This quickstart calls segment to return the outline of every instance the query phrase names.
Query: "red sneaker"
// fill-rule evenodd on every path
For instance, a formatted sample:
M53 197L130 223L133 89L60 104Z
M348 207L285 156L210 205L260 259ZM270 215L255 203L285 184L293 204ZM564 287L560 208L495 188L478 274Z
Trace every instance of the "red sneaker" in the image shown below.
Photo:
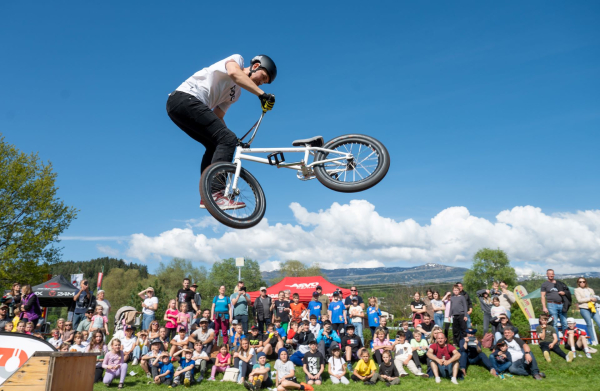
M221 192L216 192L212 194L214 200L217 200L217 198L222 197L223 193ZM206 209L206 205L205 207L203 200L201 199L199 208L200 207L202 209Z
M226 197L221 193L215 193L216 195L215 201L219 208L223 210L229 210L245 208L246 207L245 203L241 202L237 202L227 197Z

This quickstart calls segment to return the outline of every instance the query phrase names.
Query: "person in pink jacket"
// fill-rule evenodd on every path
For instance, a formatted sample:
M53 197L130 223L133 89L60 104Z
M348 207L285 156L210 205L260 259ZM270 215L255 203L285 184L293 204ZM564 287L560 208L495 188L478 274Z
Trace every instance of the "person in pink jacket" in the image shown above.
M109 386L115 377L119 377L120 381L117 388L122 389L124 384L124 380L127 374L127 365L124 361L124 355L121 349L121 341L115 338L111 343L111 351L107 353L101 366L105 369L105 375L103 381L106 386Z

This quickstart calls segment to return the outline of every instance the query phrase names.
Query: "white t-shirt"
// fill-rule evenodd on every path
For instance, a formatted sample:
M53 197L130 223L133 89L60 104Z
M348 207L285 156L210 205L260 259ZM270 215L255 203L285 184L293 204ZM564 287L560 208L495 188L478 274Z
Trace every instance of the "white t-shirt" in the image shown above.
M137 342L137 337L128 338L126 337L120 339L122 347L122 351L128 352L133 350L134 346Z
M490 309L491 317L493 318L498 317L502 314L508 315L506 309L502 306L492 306Z
M147 306L151 306L155 304L158 304L158 298L154 296L149 298L148 297L144 300L144 304ZM143 308L142 312L147 315L154 315L155 311L151 310L147 308Z
M295 371L295 366L292 362L288 360L285 364L280 360L278 359L275 364L275 367L274 367L277 372L278 379L280 380L285 376L289 374L290 372Z
M412 358L412 349L411 344L405 341L405 343L401 344L400 343L396 344L394 348L395 352L395 359L398 359L402 361L406 360L410 355Z
M359 305L355 306L351 305L348 310L349 313L352 318L351 319L352 323L362 323L363 318L358 316L354 316L352 315L362 314L364 313L363 309Z
M251 357L250 361L249 362L248 361L249 365L254 365L256 362L255 357L256 359L256 353L254 348L250 348L248 352L249 353L244 354L243 355L241 351L237 353L244 356L242 357L246 358L246 354L249 354Z
M69 349L70 352L85 352L85 346L81 344L73 344Z
M321 325L318 323L316 323L313 327L312 322L309 326L309 330L312 332L316 339L316 336L317 338L319 332L321 328Z
M111 306L108 300L104 299L106 300L99 300L97 301L97 305L99 305L103 307L103 314L104 316L108 316L110 311L109 311Z
M345 374L345 370L344 366L346 362L345 362L344 358L340 357L338 360L338 358L330 357L328 361L329 365L330 371L331 372L336 375L343 375Z
M508 347L508 351L510 352L512 361L514 362L523 358L524 354L522 349L517 342L513 339L513 341L509 343L506 339L505 341Z
M225 113L230 105L238 100L241 94L241 88L235 84L229 75L225 66L227 62L233 61L239 65L243 70L245 61L241 55L235 54L212 65L197 72L180 85L177 90L194 96L201 101L212 110L217 106Z

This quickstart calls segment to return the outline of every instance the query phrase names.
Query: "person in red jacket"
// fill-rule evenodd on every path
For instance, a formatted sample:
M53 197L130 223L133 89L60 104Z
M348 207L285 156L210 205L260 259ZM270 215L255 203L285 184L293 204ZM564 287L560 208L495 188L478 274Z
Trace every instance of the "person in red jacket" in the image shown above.
M577 328L575 319L571 317L567 319L567 329L566 329L563 337L563 341L567 350L572 350L574 358L575 356L575 350L584 350L586 357L590 359L592 358L588 345L587 338L586 339L587 333L583 330Z

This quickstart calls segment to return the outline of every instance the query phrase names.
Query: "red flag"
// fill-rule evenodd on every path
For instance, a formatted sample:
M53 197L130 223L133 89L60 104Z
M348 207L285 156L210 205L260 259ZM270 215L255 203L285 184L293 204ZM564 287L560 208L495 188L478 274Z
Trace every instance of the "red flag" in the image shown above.
M104 273L100 272L99 271L98 276L97 289L99 290L101 289L103 274Z

